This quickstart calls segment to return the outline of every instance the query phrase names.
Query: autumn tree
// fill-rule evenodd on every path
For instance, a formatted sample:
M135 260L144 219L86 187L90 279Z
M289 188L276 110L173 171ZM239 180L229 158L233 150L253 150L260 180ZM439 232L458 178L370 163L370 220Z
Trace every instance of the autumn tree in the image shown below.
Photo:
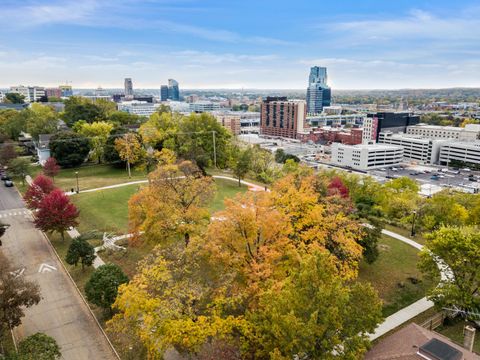
M104 156L104 149L109 135L113 129L113 124L103 121L98 122L88 123L83 123L76 132L90 138L91 155L90 156L92 160L98 163L103 162Z
M0 339L4 336L6 332L21 324L21 319L25 314L23 310L39 303L41 299L38 285L34 283L25 280L24 276L16 276L7 259L0 251Z
M59 117L53 108L49 106L45 106L38 103L32 103L28 109L23 110L24 114L26 118L26 131L31 135L34 140L38 141L40 134L52 134L56 132L58 128Z
M421 208L419 215L420 224L427 230L431 231L440 228L442 225L447 226L462 226L467 224L469 217L469 212L454 194L447 191L442 191L425 200L425 202Z
M95 251L93 247L86 239L80 236L73 239L68 249L65 259L66 262L71 265L77 266L78 262L80 262L83 270L84 270L85 266L91 266L96 258Z
M479 295L480 283L480 234L476 227L443 227L425 236L427 240L425 247L420 254L421 259L419 266L426 275L438 281L439 263L444 272L440 279L439 285L430 290L429 296L438 306L451 308L456 307L464 310L478 312L480 308L480 299Z
M69 198L64 192L59 189L55 189L44 197L39 204L37 213L35 215L35 226L41 230L47 232L56 232L60 233L63 240L64 240L64 232L70 228L79 224L77 220L79 213L75 205L71 203Z
M145 150L143 148L137 135L132 133L128 133L123 136L119 138L115 139L115 148L119 155L122 160L126 162L129 179L131 176L131 165L138 163L142 160L145 154Z
M257 359L291 359L295 357L309 359L360 359L369 346L368 333L372 333L382 318L382 303L371 285L357 282L351 283L338 275L335 263L328 254L315 252L301 259L298 270L292 269L291 273L280 286L271 288L260 295L259 308L252 312L247 313L247 317L253 324L251 351Z
M28 188L24 196L24 199L29 209L34 210L39 208L40 204L44 197L52 192L55 188L52 180L48 177L40 174L35 177L31 184Z
M19 360L55 360L60 358L61 356L60 348L55 339L43 333L36 333L29 336L24 339L19 343L18 350Z
M114 264L107 264L101 266L95 270L86 284L85 289L87 300L96 305L106 310L111 310L111 307L115 301L118 291L118 287L122 284L127 283L129 279L124 273L120 267Z
M21 133L25 128L26 121L23 113L16 110L10 109L4 109L0 111L0 134L11 140L17 140Z
M333 178L328 186L328 194L331 195L337 195L343 198L349 198L349 191L348 189L343 182L341 178L337 176Z
M52 157L49 157L45 162L43 166L43 173L47 176L52 178L53 180L60 170L60 166L57 163L56 159Z
M149 175L149 185L143 188L129 200L129 221L131 229L136 233L145 232L145 239L158 243L167 243L173 240L182 239L187 246L191 235L199 233L206 225L209 219L208 203L213 195L214 187L212 179L204 176L197 166L188 161L183 161L177 164L169 164L161 166Z
M252 158L252 154L249 148L242 149L238 147L234 147L232 150L232 154L229 167L232 169L233 173L238 179L238 184L240 188L241 185L241 180L246 176L250 169L251 165Z
M178 125L182 115L178 114L173 114L170 112L154 112L145 123L140 126L139 132L145 145L150 146L156 149L168 148L174 150L176 146L176 142L175 139L179 130Z

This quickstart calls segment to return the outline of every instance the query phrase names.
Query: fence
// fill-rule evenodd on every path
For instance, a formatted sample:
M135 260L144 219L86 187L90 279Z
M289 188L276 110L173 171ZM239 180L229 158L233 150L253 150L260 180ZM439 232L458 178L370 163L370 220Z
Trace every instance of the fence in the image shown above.
M444 321L447 316L446 312L442 311L434 315L427 320L419 326L421 326L430 330L434 330L443 324Z

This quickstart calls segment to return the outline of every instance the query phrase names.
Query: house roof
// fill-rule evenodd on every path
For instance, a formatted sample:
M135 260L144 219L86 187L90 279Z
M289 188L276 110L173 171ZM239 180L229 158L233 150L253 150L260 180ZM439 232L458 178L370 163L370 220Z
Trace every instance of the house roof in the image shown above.
M426 329L416 324L412 323L382 340L371 349L364 357L365 360L425 360L425 356L421 356L417 354L421 347L429 343L432 339L436 339L435 342L439 341L446 345L459 351L462 355L461 360L480 360L480 356L467 350L460 346L454 343L449 339L435 332Z

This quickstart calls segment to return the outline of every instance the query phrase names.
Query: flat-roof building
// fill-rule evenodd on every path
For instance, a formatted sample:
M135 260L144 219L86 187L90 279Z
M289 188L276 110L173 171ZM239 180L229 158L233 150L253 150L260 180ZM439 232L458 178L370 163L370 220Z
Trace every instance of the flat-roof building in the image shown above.
M480 124L469 124L465 126L465 128L449 126L441 126L433 125L420 124L412 126L407 126L406 133L410 135L416 135L428 138L435 139L453 139L463 141L472 141L480 139Z
M332 163L340 166L363 170L367 170L398 165L402 162L404 149L400 146L380 144L368 144L350 145L335 143L331 145Z
M306 105L305 101L299 100L289 100L285 97L267 97L261 104L260 127L260 134L269 136L291 138L295 139L297 136L297 132L303 132L305 127L306 111Z
M464 163L467 165L471 164L473 165L480 166L480 141L473 141L469 142L461 141L451 141L442 145L439 156L439 163L442 165L449 165L453 162L457 162Z

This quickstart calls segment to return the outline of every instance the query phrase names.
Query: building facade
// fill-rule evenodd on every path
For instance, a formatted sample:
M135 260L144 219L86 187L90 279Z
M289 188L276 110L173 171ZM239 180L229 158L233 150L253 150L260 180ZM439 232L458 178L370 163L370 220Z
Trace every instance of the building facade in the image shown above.
M407 127L406 132L407 134L416 135L428 138L435 139L453 139L461 141L472 141L480 139L480 125L476 124L468 124L464 128L449 126L440 126L420 124L419 125L409 126Z
M306 95L307 113L312 115L321 113L324 107L329 107L331 104L331 90L327 84L327 68L315 66L310 69L309 82Z
M365 171L368 170L399 165L403 159L403 147L393 145L375 144L345 145L347 144L334 143L331 147L332 156L331 160L333 164Z
M263 135L278 137L293 138L293 139L297 138L297 132L303 132L305 127L306 111L306 106L305 101L293 100L289 100L285 97L268 97L261 103L260 126L260 133Z
M442 165L450 165L454 161L465 163L468 167L469 163L476 166L480 166L480 141L469 141L465 142L457 141L450 141L441 146L439 158L439 163Z
M224 127L228 129L232 132L233 135L239 135L241 132L241 119L240 115L226 112L214 112L213 114L219 123Z
M143 101L132 100L134 101L130 101L122 102L117 105L118 110L121 111L127 112L131 114L142 116L149 116L153 114L157 109L161 105L159 104L150 103Z
M134 92L133 89L133 83L131 78L125 78L124 81L124 93L125 97L133 97Z
M168 99L172 100L173 101L178 101L180 100L179 89L179 84L176 80L172 79L168 79Z
M208 101L197 101L199 102L191 103L189 105L190 111L199 113L204 112L210 112L221 109L220 108L220 104Z
M14 86L10 87L10 93L17 93L24 96L25 100L25 102L34 102L38 101L46 96L44 87L34 86L25 86L22 85L18 86Z
M46 88L45 90L45 94L47 97L48 98L55 97L60 98L64 95L62 95L62 90L59 88Z
M167 101L169 99L169 95L168 86L166 85L162 85L160 89L160 100L163 101Z
M365 144L378 142L380 132L387 130L396 133L398 132L405 133L408 126L418 124L420 120L419 116L413 115L406 112L380 112L372 114L368 114L364 121L363 136L363 142Z
M437 164L439 161L439 156L441 147L447 140L440 140L430 139L415 135L402 134L389 132L388 131L379 133L379 143L395 145L403 147L404 151L404 158L413 161L425 164Z

